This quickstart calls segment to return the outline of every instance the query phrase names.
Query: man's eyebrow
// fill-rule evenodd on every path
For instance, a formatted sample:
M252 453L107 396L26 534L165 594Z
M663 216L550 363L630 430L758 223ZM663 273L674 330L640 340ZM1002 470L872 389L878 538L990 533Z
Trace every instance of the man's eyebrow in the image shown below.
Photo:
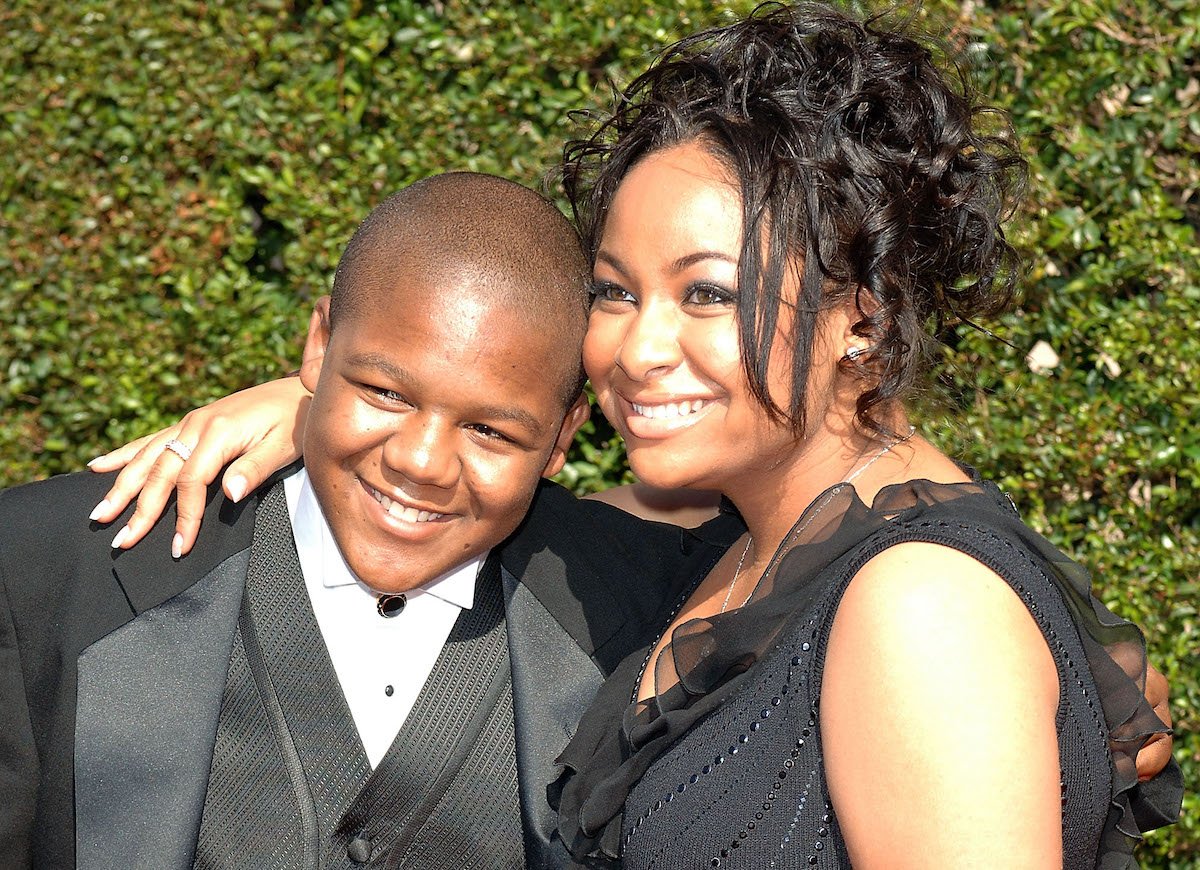
M482 421L507 421L523 427L535 436L541 435L544 428L542 424L535 416L521 408L506 406L484 406L476 410L477 415L481 417Z
M352 353L347 360L348 364L356 368L365 368L377 370L394 381L411 382L412 378L409 372L405 369L396 365L380 353Z
M533 414L519 407L486 405L473 409L473 415L480 417L480 422L493 421L507 421L523 427L536 437L542 435L544 427L541 421ZM414 379L407 369L401 368L380 353L355 353L348 356L347 361L350 366L375 370L394 382L401 384L411 383Z

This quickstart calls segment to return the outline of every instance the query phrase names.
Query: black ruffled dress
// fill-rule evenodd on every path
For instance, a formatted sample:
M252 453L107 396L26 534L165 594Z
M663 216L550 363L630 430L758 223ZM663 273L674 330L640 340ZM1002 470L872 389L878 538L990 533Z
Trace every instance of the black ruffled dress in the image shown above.
M560 759L564 773L551 791L560 813L559 835L580 863L602 867L619 860L628 869L657 867L850 867L824 777L819 702L824 651L839 600L858 568L887 547L909 541L933 542L962 551L996 571L1018 593L1039 625L1056 662L1060 685L1058 730L1062 791L1063 860L1065 868L1127 868L1139 832L1177 818L1183 787L1175 764L1150 783L1138 785L1133 757L1149 735L1166 729L1144 701L1145 645L1137 627L1114 616L1090 595L1087 573L1022 523L1006 497L991 483L978 480L960 485L915 481L884 488L868 508L847 483L827 489L799 518L747 607L678 626L660 660L657 684L673 686L640 706L631 702L650 648L632 655L613 672Z

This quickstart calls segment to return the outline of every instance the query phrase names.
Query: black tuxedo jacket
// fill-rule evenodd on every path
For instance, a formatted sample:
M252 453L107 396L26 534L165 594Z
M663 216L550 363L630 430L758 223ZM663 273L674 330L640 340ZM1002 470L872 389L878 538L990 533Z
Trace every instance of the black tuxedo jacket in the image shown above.
M111 484L112 476L82 473L0 492L0 867L74 867L78 840L81 866L103 866L110 855L157 868L189 867L202 812L216 726L259 495L233 505L214 488L210 494L202 532L193 553L175 562L168 553L174 523L170 516L129 552L112 551L109 541L128 517L102 528L85 517ZM648 643L688 580L709 566L738 531L735 523L719 522L699 535L640 521L600 503L580 501L548 482L541 486L525 523L497 553L505 590L516 727L518 773L528 860L532 866L553 866L563 858L549 843L554 821L544 796L557 756L604 676L630 651Z

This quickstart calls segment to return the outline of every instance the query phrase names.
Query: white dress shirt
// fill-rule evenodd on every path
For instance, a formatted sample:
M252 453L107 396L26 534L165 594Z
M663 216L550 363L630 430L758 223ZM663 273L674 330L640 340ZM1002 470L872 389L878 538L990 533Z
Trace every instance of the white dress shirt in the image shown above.
M356 727L372 768L383 758L410 711L461 611L472 607L477 576L487 553L472 559L419 588L408 591L405 609L389 619L377 612L377 594L355 577L340 553L304 469L284 479L285 494L302 572L313 610Z

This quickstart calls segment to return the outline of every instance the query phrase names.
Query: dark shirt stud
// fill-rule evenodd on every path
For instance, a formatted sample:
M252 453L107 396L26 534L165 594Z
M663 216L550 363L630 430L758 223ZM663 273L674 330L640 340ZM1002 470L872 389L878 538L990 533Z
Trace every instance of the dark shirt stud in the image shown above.
M407 603L407 599L404 593L396 594L380 595L377 601L377 611L382 617L389 618L396 616L403 611Z

